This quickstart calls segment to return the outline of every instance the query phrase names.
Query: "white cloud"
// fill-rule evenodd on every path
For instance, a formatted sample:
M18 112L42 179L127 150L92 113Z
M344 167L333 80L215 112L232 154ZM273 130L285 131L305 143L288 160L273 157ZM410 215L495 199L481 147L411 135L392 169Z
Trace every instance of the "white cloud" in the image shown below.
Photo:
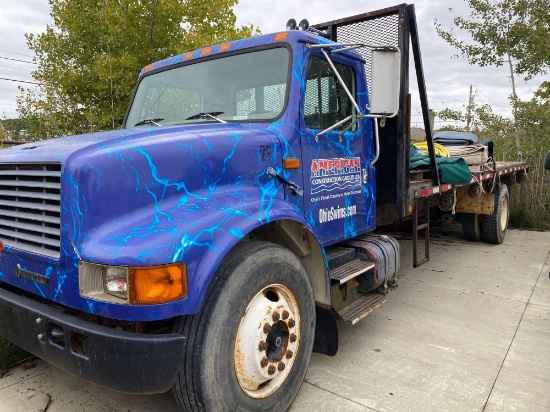
M447 29L451 29L453 16L448 9L453 8L458 15L469 16L467 2L458 0L417 0L415 4L423 64L430 106L437 111L445 107L459 108L468 103L469 83L477 90L476 103L490 103L498 114L510 115L511 110L507 99L511 92L507 68L481 68L469 65L463 57L452 59L456 51L438 36L433 23L436 18ZM265 33L284 30L286 22L289 18L301 19L306 18L313 24L324 22L388 7L398 4L395 0L358 1L354 0L313 0L306 2L294 0L241 0L235 9L238 24L256 24ZM28 0L18 3L11 0L0 0L0 50L14 52L32 56L32 52L26 48L25 33L41 33L51 21L49 14L49 6L46 0ZM0 81L0 117L4 113L11 117L15 117L15 99L18 94L16 82ZM27 80L32 80L30 73L23 71L32 69L32 65L0 59L0 65L13 67L19 70L0 67L0 77ZM528 99L541 81L540 77L527 84L517 78L518 96ZM417 96L414 72L411 65L411 92L413 96L413 109L420 106ZM9 54L0 51L0 56L30 60L31 57Z

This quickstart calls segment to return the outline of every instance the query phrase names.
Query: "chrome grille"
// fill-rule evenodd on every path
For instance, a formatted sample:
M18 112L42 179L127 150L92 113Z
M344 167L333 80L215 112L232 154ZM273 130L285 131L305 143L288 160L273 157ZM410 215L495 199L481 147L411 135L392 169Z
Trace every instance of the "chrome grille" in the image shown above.
M20 249L52 257L59 257L60 253L60 192L61 164L0 164L0 239L4 244Z

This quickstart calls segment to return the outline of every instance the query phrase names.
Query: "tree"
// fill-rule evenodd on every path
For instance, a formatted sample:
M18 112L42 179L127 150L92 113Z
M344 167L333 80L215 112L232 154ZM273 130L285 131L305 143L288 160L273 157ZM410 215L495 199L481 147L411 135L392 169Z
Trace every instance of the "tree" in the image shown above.
M437 33L450 44L458 49L468 60L472 65L487 66L491 65L500 66L507 63L509 67L512 86L512 92L511 96L514 118L517 118L516 106L518 101L515 86L515 74L523 74L527 80L540 73L546 73L550 65L550 43L546 40L550 30L550 3L546 0L466 0L472 9L469 19L456 15L453 20L455 27L466 31L474 42L469 42L459 39L452 29L448 31L444 30L439 22L435 22ZM516 126L515 140L519 158L522 158L519 130Z
M439 22L435 20L436 30L440 36L464 55L472 65L487 66L492 65L499 66L508 63L515 66L512 72L524 75L528 80L537 74L546 73L550 65L550 44L547 39L550 28L550 3L546 0L466 0L472 10L469 19L456 15L453 20L454 24L458 29L465 30L474 42L472 43L459 39L452 29L448 31L444 30ZM451 14L455 11L450 8Z
M151 62L214 42L221 42L249 36L259 30L252 26L235 27L236 19L232 9L239 0L154 0L150 1L130 0L49 0L53 22L44 33L37 35L26 35L29 48L35 51L37 68L33 73L34 79L40 84L37 89L22 89L17 102L20 115L40 137L46 138L63 134L74 134L120 127L139 72L142 68Z

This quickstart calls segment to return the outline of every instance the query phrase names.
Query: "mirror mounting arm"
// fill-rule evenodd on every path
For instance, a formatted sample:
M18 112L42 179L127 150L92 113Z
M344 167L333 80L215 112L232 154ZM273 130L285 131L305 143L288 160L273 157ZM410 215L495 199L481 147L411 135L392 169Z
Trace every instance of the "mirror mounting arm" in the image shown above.
M394 113L388 115L384 114L363 114L354 98L334 65L325 49L329 49L331 53L338 53L363 47L368 47L377 50L389 50L396 51L400 57L400 48L393 46L387 46L371 45L360 43L336 43L332 44L305 44L309 48L319 48L338 80L340 84L358 113L349 116L315 135L315 140L318 141L318 137L334 129L352 119L352 124L345 129L348 130L362 118L372 118L374 124L375 146L375 156L371 162L371 167L375 164L379 157L380 151L378 124L378 119L381 119L380 126L384 128L386 119L396 117L399 111L399 107L397 107ZM338 136L341 138L341 134ZM338 47L338 49L333 48Z

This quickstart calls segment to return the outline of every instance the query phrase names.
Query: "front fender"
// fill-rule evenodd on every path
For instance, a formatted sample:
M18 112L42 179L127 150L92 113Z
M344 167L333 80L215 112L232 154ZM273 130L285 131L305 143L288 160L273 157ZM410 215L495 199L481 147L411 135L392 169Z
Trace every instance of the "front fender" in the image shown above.
M215 204L210 203L187 205L176 205L170 213L160 214L145 210L134 212L102 226L91 235L82 246L79 257L84 261L114 265L143 266L158 265L175 262L185 262L187 268L188 286L188 298L163 305L155 305L158 309L162 308L163 318L186 314L193 314L199 311L211 279L224 258L239 241L253 230L267 223L279 220L296 220L312 233L315 233L299 212L295 206L282 199L262 196L253 201L241 202L238 207L222 206L235 204L234 193L227 196L217 196ZM142 308L135 307L136 311L146 313Z

